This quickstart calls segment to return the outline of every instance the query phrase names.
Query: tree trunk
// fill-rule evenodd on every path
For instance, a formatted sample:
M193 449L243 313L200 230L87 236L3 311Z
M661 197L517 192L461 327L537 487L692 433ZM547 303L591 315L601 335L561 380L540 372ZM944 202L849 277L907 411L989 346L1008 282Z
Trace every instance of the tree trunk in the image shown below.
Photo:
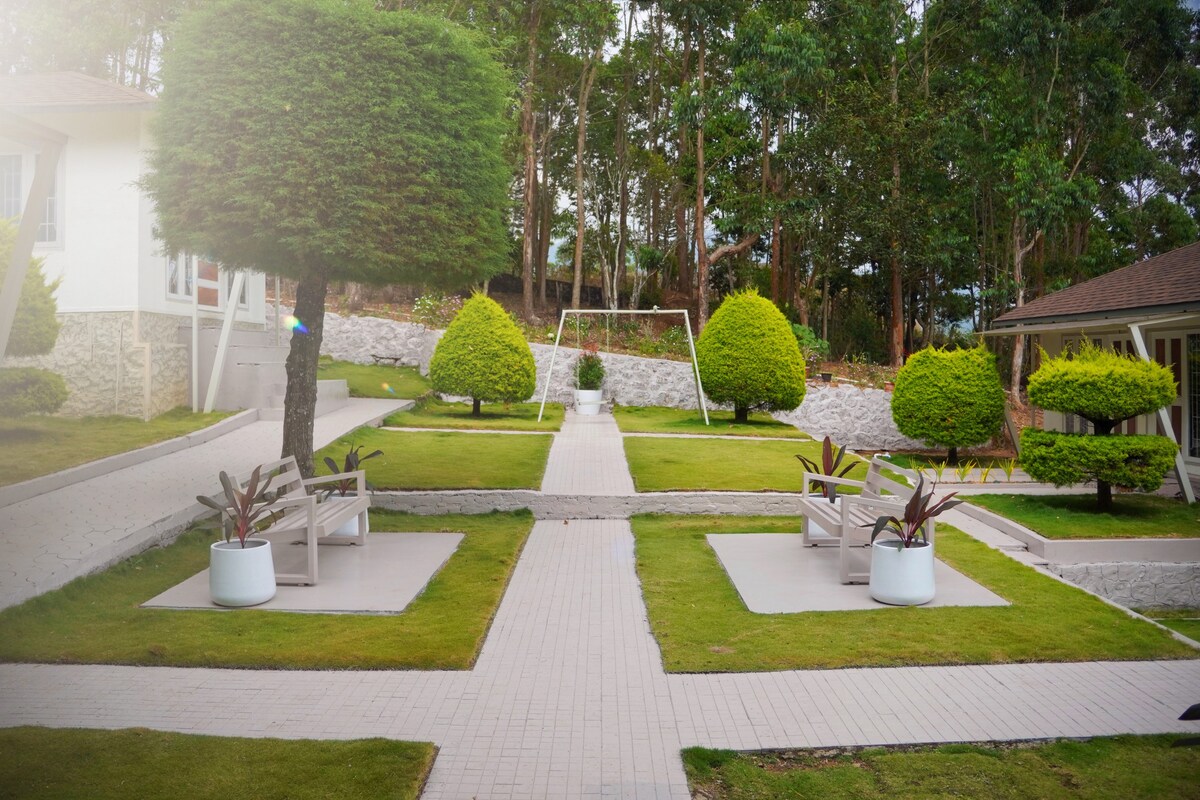
M947 460L950 465L958 465L958 456L957 447L951 446L948 451L948 458Z
M685 188L681 181L677 183L674 200L675 206L677 281L678 290L691 294L692 274L688 242L690 237L686 234L686 211ZM691 46L690 27L684 30L684 46L680 77L681 87L688 81ZM677 158L681 162L688 145L690 134L685 124L680 124L678 133L679 139Z
M586 142L587 108L589 97L598 68L598 63L603 51L601 46L592 55L586 65L582 76L578 103L576 160L575 169L576 197L576 235L571 307L577 310L580 306L583 271L583 254L585 230L585 216L583 176L583 159Z
M735 405L735 423L748 423L749 407Z
M695 207L695 243L697 255L697 320L698 329L703 331L708 319L708 292L709 262L705 236L705 196L704 127L702 108L700 121L697 126L696 139L696 184ZM705 52L703 34L697 40L697 71L699 92L702 99L704 94Z
M903 366L903 334L904 328L902 271L900 259L898 234L893 226L890 249L891 307L889 347L891 366L898 367ZM898 146L893 142L891 157L892 161L892 183L891 190L893 222L898 212L898 203L900 195L900 166ZM894 109L898 108L898 70L897 55L893 52L891 59L891 104Z
M1023 241L1023 228L1018 210L1014 209L1012 228L1013 268L1012 278L1015 289L1015 308L1022 308L1024 304L1023 263L1028 248ZM1023 368L1025 345L1025 335L1017 335L1014 339L1014 346L1011 373L1011 395L1015 403L1020 403L1020 384Z
M478 399L472 398L472 417L481 417L481 401Z
M540 193L541 205L541 218L539 244L539 251L537 259L537 275L539 308L545 310L547 301L548 254L552 237L552 207L554 203L554 193L548 179L548 173L544 165L542 174L546 176L546 181L543 185Z
M521 119L523 134L524 172L522 286L522 313L527 320L533 318L533 268L535 256L535 240L536 230L535 211L536 193L535 120L533 110L534 81L536 68L537 36L540 14L538 3L531 4L527 37L527 72L525 89L523 93Z
M323 332L324 309L329 279L322 273L303 277L296 286L296 304L293 314L307 329L307 333L293 331L289 354L286 361L287 379L281 457L294 456L302 474L307 478L313 476L313 433L317 392L317 367Z

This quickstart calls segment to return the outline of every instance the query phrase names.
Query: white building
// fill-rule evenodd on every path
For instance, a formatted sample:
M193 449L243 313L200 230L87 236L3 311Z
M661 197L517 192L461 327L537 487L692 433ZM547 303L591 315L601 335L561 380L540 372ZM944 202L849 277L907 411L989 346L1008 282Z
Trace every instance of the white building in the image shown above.
M205 314L226 308L231 277L212 263L187 254L164 254L154 236L154 208L137 184L147 170L147 155L152 146L149 125L156 102L154 96L77 73L60 72L0 77L0 109L67 136L51 195L44 208L33 256L43 259L47 279L61 281L55 297L63 326L54 353L43 357L5 360L6 365L28 364L48 368L64 376L71 394L63 413L75 415L120 414L148 418L176 406L190 404L190 341L194 304ZM36 153L15 141L0 138L0 217L17 217L22 211L34 170ZM261 326L266 322L265 276L250 274L240 299L237 320Z

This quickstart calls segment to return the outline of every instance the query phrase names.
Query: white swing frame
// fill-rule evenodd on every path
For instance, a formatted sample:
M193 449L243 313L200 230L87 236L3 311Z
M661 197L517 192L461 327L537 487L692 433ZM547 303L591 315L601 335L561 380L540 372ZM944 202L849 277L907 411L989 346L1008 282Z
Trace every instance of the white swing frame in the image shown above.
M548 394L564 324L568 314L577 315L647 315L682 314L684 319L684 328L687 335L698 404L706 426L710 424L691 330L689 312L685 309L660 309L656 306L649 310L589 309L566 309L562 310L544 386L539 410L538 421L542 420L544 409Z

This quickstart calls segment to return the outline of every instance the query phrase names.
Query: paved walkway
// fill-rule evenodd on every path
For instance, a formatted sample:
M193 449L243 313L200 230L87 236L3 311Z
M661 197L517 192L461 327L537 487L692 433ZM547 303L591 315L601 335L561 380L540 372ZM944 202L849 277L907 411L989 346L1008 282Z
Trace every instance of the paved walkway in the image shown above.
M634 485L625 458L622 436L611 413L589 416L576 415L573 410L567 410L562 430L555 437L549 456L541 490L545 494L566 495L621 496L635 494Z
M282 440L282 421L257 421L211 441L0 508L0 608L11 606L136 553L195 520L204 511L194 497L220 490L215 478L222 469L232 474L248 473L258 464L278 457ZM321 447L349 431L382 418L402 405L404 401L355 399L343 407L317 418L314 433L314 447Z
M39 725L115 728L135 726L208 734L300 738L354 738L376 736L436 742L440 749L424 795L427 800L478 798L689 798L678 750L695 745L740 749L997 740L1191 730L1195 725L1175 720L1200 685L1200 661L1054 664L805 671L716 675L666 675L649 628L634 565L634 538L625 520L537 521L497 613L476 668L469 672L302 672L42 665L0 665L0 726ZM630 479L610 417L594 421L569 415L553 449L544 490L567 485L578 491L615 492Z

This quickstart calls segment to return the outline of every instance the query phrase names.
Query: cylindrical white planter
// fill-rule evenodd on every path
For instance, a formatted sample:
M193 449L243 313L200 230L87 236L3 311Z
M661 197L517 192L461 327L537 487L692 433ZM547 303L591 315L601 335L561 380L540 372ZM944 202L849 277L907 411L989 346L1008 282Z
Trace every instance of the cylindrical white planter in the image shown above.
M906 548L901 547L898 539L876 540L872 548L869 588L872 598L884 604L906 606L926 604L935 596L934 576L934 555L932 545L925 542Z
M270 542L262 539L247 539L245 548L237 541L214 543L210 549L210 592L213 602L220 606L239 607L258 605L271 599L276 593L275 573Z
M602 390L585 390L577 389L575 392L575 413L581 415L598 415L602 402Z
M331 535L340 536L359 536L359 517L356 516L333 531ZM336 498L332 497L324 502L337 502L340 500L350 498ZM369 533L369 514L366 523L366 529L363 533Z

